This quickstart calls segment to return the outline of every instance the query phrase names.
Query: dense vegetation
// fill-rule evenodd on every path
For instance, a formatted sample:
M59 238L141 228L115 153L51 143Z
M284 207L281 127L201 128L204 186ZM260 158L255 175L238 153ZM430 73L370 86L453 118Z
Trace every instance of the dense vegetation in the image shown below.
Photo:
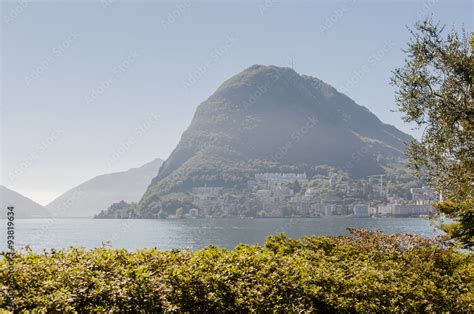
M146 249L133 252L103 248L88 250L76 248L42 253L24 252L15 256L13 277L8 279L9 269L6 259L0 259L0 281L4 287L0 290L0 308L8 309L6 296L10 296L16 311L32 310L51 311L132 311L143 310L188 312L283 311L298 312L303 311L424 312L474 312L474 256L444 248L429 240L415 236L403 235L385 235L375 232L352 230L352 236L336 237L307 237L296 241L281 235L269 237L264 246L239 245L231 251L211 246L198 251L161 251L154 249Z
M444 197L444 201L437 205L438 211L455 221L441 226L451 238L461 243L467 248L474 249L474 90L474 57L472 53L474 49L474 36L469 40L470 36L464 31L459 32L454 29L446 35L443 27L428 19L416 24L411 32L412 37L405 52L407 56L404 66L394 71L392 82L397 88L396 99L399 109L403 113L405 121L414 123L424 130L420 140L413 140L408 148L408 153L412 165L416 170L426 172L431 185Z

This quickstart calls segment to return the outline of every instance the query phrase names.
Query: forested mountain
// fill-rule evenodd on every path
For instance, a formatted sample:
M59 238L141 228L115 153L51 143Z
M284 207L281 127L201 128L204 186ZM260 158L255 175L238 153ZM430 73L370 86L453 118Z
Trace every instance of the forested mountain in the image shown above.
M393 126L385 124L366 108L357 104L351 99L318 78L298 74L292 69L273 66L254 65L226 81L205 101L199 105L190 126L183 134L179 143L151 183L137 208L152 210L162 196L167 194L188 191L193 187L202 186L244 187L258 172L305 172L309 174L317 165L326 165L342 169L354 178L383 173L381 163L401 158L406 143L412 138Z

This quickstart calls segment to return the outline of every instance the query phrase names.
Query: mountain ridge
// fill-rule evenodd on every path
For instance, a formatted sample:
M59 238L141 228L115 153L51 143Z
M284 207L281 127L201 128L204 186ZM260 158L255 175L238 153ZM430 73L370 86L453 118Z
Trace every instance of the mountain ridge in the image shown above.
M45 207L41 205L27 197L21 194L2 185L0 185L0 203L2 204L2 208L7 209L5 208L12 205L15 209L15 218L45 218L50 217L50 214ZM5 219L6 215L6 211L2 210L0 217Z
M141 197L149 184L152 178L155 177L162 163L161 159L157 158L139 167L136 167L123 171L99 175L88 180L67 191L59 196L47 205L46 208L51 211L52 215L56 217L92 217L108 207L111 203L122 200L131 201L138 201Z

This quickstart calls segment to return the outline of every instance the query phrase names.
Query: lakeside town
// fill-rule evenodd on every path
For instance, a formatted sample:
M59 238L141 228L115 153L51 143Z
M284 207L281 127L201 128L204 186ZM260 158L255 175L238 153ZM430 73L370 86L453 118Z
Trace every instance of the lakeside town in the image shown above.
M193 188L191 194L194 207L185 212L179 207L175 216L171 215L166 218L186 218L239 216L239 205L242 198L246 198L244 206L250 209L253 214L245 215L264 218L269 217L318 217L338 215L342 216L365 217L377 216L414 217L426 216L434 213L433 205L438 197L435 191L427 186L411 187L401 196L384 185L383 179L384 175L374 176L367 179L352 180L339 178L335 176L314 178L310 180L305 173L260 173L255 175L254 179L247 182L248 188L244 191L219 187L202 186Z

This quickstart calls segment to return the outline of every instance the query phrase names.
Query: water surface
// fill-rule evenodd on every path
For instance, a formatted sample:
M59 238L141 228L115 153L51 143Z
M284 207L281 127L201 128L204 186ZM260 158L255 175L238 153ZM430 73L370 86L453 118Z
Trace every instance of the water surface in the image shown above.
M70 246L76 246L88 248L98 247L107 242L114 248L123 248L134 250L139 248L180 249L184 248L197 249L211 244L227 248L231 248L240 243L254 244L263 242L268 235L283 232L292 237L298 238L307 235L336 235L347 234L347 227L378 229L388 233L403 232L415 233L428 237L434 236L436 232L430 221L423 218L363 218L341 217L326 217L322 218L309 218L285 219L279 218L257 219L224 218L202 219L152 220L131 219L127 220L105 219L16 219L15 224L15 247L23 247L28 244L35 251L53 248L66 248ZM6 220L0 220L1 239L6 239ZM6 250L5 241L1 241L1 249Z

